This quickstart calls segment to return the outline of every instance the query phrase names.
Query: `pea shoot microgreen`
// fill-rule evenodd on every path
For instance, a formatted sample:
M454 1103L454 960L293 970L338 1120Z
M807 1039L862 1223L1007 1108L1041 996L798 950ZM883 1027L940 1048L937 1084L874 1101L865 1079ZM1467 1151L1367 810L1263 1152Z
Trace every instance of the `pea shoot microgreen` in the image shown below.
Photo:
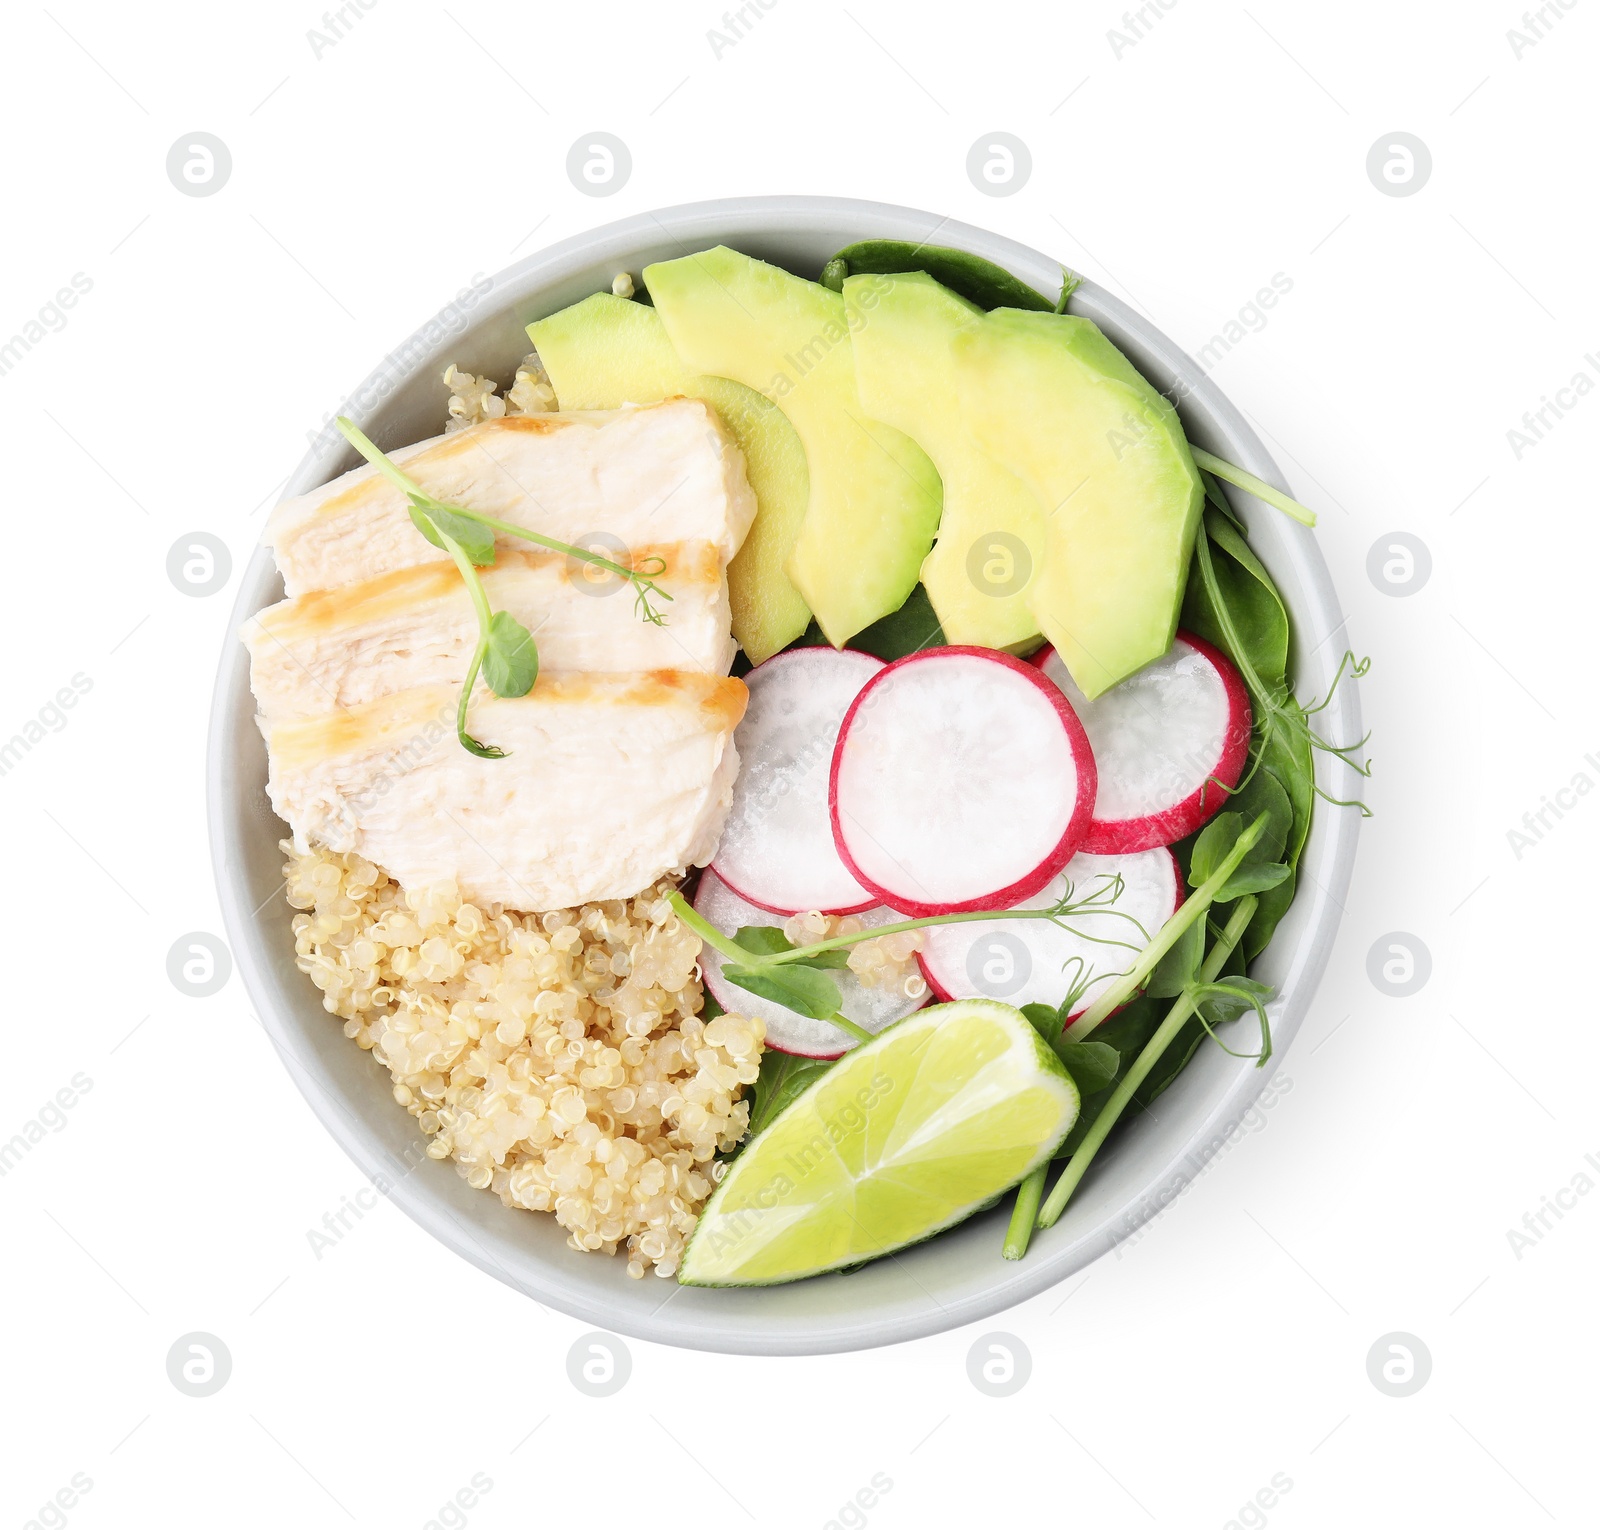
M1121 876L1101 876L1095 880L1104 884L1083 895L1069 880L1055 902L1042 908L986 910L920 917L848 933L800 947L795 946L778 927L744 926L730 937L711 925L676 891L669 896L674 912L691 930L726 959L721 975L733 984L808 1017L831 1022L860 1041L871 1036L840 1013L842 994L829 972L848 968L847 946L903 932L949 924L1007 919L1042 919L1095 943L1139 951L1139 945L1071 925L1067 921L1100 914L1128 921L1144 941L1149 934L1135 917L1112 906L1123 890ZM1082 958L1073 958L1081 970L1071 996L1073 1003L1084 987Z
M507 751L480 742L467 732L467 712L479 673L494 695L507 699L528 695L537 680L540 659L532 634L508 610L493 611L479 570L493 566L496 559L495 533L517 537L619 577L634 587L636 615L652 625L665 625L665 617L652 600L674 598L654 581L665 572L665 561L659 557L644 558L633 569L591 550L571 545L466 507L446 504L428 494L346 417L339 416L335 424L350 443L379 472L406 495L411 522L430 544L448 553L459 570L475 611L480 630L457 705L457 735L462 748L481 759L507 758Z

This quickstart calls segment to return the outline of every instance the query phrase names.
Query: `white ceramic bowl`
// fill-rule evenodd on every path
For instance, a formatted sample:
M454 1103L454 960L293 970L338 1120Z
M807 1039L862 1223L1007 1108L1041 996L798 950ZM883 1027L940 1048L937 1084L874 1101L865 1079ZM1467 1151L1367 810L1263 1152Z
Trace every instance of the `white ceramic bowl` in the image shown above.
M602 1328L663 1343L730 1352L786 1354L850 1350L910 1339L986 1318L1061 1281L1106 1252L1175 1197L1253 1102L1267 1075L1211 1046L1202 1047L1154 1112L1128 1124L1095 1166L1062 1220L1015 1263L999 1258L1006 1209L999 1208L913 1250L859 1270L764 1290L698 1290L654 1278L628 1279L624 1260L575 1254L551 1216L513 1211L421 1153L413 1119L393 1102L387 1073L347 1040L295 963L277 844L286 831L265 800L266 751L253 719L245 650L230 634L283 590L264 549L245 569L215 692L209 742L208 797L213 858L228 935L244 983L285 1064L323 1123L367 1175L419 1224L481 1269L543 1303ZM570 239L517 264L455 302L387 358L350 397L346 412L388 448L437 434L444 415L440 373L449 362L508 381L528 347L523 325L608 286L615 274L722 242L811 277L834 250L859 239L882 236L959 247L994 261L1045 294L1058 290L1058 260L978 229L912 209L834 198L771 197L700 203L637 216ZM1257 969L1279 994L1269 1007L1280 1059L1305 1016L1334 939L1355 856L1358 815L1320 806L1310 832L1298 896ZM1088 281L1072 297L1071 311L1094 319L1157 387L1176 397L1191 440L1274 484L1288 488L1254 433L1192 358L1103 289ZM1236 496L1255 550L1274 576L1292 613L1300 694L1324 694L1345 641L1327 641L1343 622L1327 568L1312 534L1254 499ZM355 465L355 454L331 431L304 458L285 492L300 494ZM1333 737L1361 736L1356 688L1345 685L1323 721Z

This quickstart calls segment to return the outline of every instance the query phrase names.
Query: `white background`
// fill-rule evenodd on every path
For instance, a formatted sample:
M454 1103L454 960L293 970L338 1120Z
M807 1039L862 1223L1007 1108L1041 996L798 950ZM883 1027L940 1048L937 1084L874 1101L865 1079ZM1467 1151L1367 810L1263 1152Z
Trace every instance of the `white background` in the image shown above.
M714 6L467 7L380 0L318 57L314 5L55 4L8 20L2 343L81 271L93 288L0 382L8 561L0 736L17 731L80 673L90 693L0 781L7 836L3 1140L83 1072L93 1085L0 1183L0 1526L25 1526L79 1472L91 1489L42 1523L94 1526L553 1524L572 1518L775 1526L1068 1522L1106 1526L1591 1524L1599 1194L1578 1199L1519 1259L1506 1234L1600 1155L1591 937L1600 800L1585 796L1518 858L1506 834L1600 754L1594 683L1594 397L1517 458L1506 433L1579 370L1600 378L1593 210L1593 66L1600 9L1580 2L1517 57L1518 4L1173 4L1128 47L1118 6L775 5L716 56ZM1279 271L1293 290L1215 369L1309 504L1371 676L1362 684L1377 774L1348 917L1310 1022L1282 1066L1289 1092L1158 1224L1082 1276L979 1329L846 1357L750 1361L632 1344L633 1379L610 1400L579 1395L565 1373L581 1325L539 1312L379 1204L318 1260L307 1234L364 1183L296 1093L234 981L210 1000L177 994L164 964L179 935L219 928L201 802L205 708L235 586L198 600L168 581L168 548L200 529L223 538L240 568L309 430L392 345L478 273L609 218L693 198L785 191L858 195L938 210L1060 254L1198 351ZM632 147L632 180L608 200L580 195L564 173L568 146L601 129ZM968 1382L967 1350L988 1327L1019 1337L1034 1361L1028 1385L998 1401ZM234 171L216 196L180 196L163 169L170 145L201 129L228 144ZM1033 176L1014 196L982 196L964 170L974 140L1001 129L1030 145ZM1385 997L1367 977L1368 948L1398 930L1432 950L1433 977L1413 998ZM222 1338L234 1370L215 1396L186 1397L167 1380L168 1348L192 1330ZM1366 175L1368 148L1399 129L1427 143L1434 170L1417 195L1383 196ZM1368 1349L1397 1329L1426 1343L1433 1375L1412 1397L1386 1397L1367 1378ZM1397 599L1368 578L1368 550L1395 530L1422 538L1434 564L1426 587ZM494 1484L469 1511L437 1514L479 1472ZM839 1512L878 1473L893 1483L869 1511ZM1269 1508L1239 1513L1279 1473L1293 1483Z

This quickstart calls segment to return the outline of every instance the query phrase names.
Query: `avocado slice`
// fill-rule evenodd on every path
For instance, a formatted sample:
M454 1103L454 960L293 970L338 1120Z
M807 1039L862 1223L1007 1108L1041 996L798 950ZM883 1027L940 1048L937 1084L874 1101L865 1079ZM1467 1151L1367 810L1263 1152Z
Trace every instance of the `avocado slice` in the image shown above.
M679 395L702 398L717 411L744 451L747 473L758 504L756 520L727 572L733 635L754 665L780 651L807 629L812 612L783 569L804 516L808 495L806 457L800 439L779 408L750 389L728 379L693 373L680 362L658 314L650 306L601 292L526 327L564 409L613 409L626 402L649 403Z
M1089 319L1062 314L998 308L952 339L963 401L979 443L1032 487L1044 511L1044 559L1030 592L1032 611L1086 697L1091 699L1166 652L1173 640L1203 499L1203 486L1175 411Z
M868 416L858 395L850 333L859 323L838 293L721 246L697 254L648 266L643 276L674 347L688 367L754 387L782 409L803 442L809 474L809 497L804 521L786 563L788 574L811 608L824 635L836 647L902 605L914 587L939 521L941 497L939 477L925 453L903 433Z
M982 310L922 272L850 276L842 285L846 303L863 318L852 339L862 403L873 415L911 436L927 451L943 481L943 511L936 544L922 565L921 578L948 642L1008 649L1037 639L1040 629L1027 598L1034 575L1043 564L1044 516L1034 491L978 444L962 402L957 365L950 345L955 336L982 319Z

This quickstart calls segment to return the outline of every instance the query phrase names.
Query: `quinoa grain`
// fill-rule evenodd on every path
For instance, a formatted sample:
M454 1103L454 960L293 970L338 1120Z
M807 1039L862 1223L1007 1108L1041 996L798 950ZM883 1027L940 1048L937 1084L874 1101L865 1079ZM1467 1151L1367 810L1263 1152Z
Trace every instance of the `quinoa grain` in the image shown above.
M756 1079L764 1034L762 1021L729 1014L704 1022L697 964L701 942L671 913L665 880L636 897L534 916L465 903L450 884L407 893L369 861L316 849L300 853L283 843L298 962L350 1037L390 1069L394 1097L433 1139L426 1150L476 1187L491 1190L509 1207L552 1212L575 1249L613 1253L626 1246L630 1276L673 1276L700 1210L721 1173L714 1155L739 1143L748 1127L749 1103L739 1096Z

